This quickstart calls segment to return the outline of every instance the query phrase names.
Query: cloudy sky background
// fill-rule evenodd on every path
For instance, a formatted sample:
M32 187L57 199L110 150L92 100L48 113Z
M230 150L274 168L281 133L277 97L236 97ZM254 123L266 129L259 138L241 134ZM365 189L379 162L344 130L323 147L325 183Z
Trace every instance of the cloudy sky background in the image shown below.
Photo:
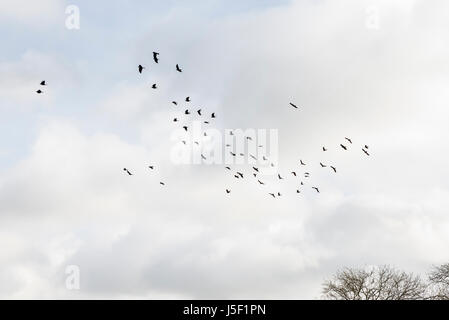
M443 0L241 1L57 1L1 0L0 5L0 113L0 298L221 298L318 299L322 281L340 267L387 264L423 275L431 265L449 262L449 168L447 164L449 153L449 89L449 3ZM322 190L319 195L307 187L299 197L292 181L277 186L265 188L252 183L238 183L224 172L223 165L176 165L171 159L176 109L170 102L190 95L193 106L217 112L216 129L278 129L279 142L279 171L287 176L301 158L308 162L313 181ZM81 273L80 291L66 289L66 266L78 265ZM65 8L72 3L80 8L80 30L67 30ZM347 153L337 147L349 135L355 144ZM338 174L319 168L319 161L336 164ZM43 78L48 82L44 96L34 93ZM266 194L276 189L285 195L275 200ZM160 51L160 64L152 63L152 51ZM359 147L368 143L372 156L366 157ZM140 63L148 67L140 77L135 67ZM372 28L373 12L378 12L378 27ZM291 100L302 107L297 111L287 106ZM173 68L178 62L185 71L180 75ZM123 166L136 173L130 178L123 172ZM160 88L154 92L149 86L156 81ZM155 172L146 171L149 164L157 166ZM325 155L320 150L324 144L330 149ZM226 187L233 189L230 195L223 194ZM161 189L160 179L168 185Z

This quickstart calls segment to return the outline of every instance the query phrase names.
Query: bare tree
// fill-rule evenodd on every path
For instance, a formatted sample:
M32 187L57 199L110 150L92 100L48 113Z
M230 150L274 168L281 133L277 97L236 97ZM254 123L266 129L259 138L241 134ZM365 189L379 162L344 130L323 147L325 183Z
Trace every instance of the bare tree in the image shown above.
M332 280L325 281L323 285L323 297L327 299L346 300L417 300L426 299L427 295L427 285L423 282L419 276L400 271L392 267L385 265L385 266L362 268L345 268L337 272L334 276Z
M430 291L431 299L440 300L449 300L449 263L439 266L435 266L430 272L428 276L431 287Z

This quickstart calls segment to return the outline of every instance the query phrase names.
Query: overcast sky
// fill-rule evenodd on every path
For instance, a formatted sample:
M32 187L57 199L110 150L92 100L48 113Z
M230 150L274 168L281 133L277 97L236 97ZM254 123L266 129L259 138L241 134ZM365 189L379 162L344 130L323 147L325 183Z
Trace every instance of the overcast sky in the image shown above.
M424 275L431 265L449 262L449 125L449 2L442 0L399 0L199 1L125 1L1 0L0 5L0 203L0 298L90 298L319 299L322 281L341 267L387 264ZM236 180L221 165L178 165L170 154L175 146L173 117L181 115L185 105L172 106L171 100L181 101L190 95L192 110L201 107L208 115L214 111L218 118L209 126L222 132L226 129L277 130L279 172L289 180L279 184L274 177L267 176L268 186ZM289 171L303 172L298 159L306 160L312 184L321 187L319 195L308 184L298 196L297 185ZM80 10L80 29L67 29L65 7L74 3ZM80 290L66 288L66 267L72 265L80 267ZM351 136L353 143L346 153L338 146ZM337 173L319 166L319 161L337 166ZM48 84L41 96L35 93L44 78ZM152 62L152 51L160 52L159 65ZM273 200L267 193L280 190L282 197ZM244 165L232 167L249 173L251 167ZM142 75L137 73L137 64L147 66ZM369 147L369 158L360 149L366 143ZM129 177L122 169L127 166L135 175ZM178 62L184 72L180 73L173 68ZM301 107L297 110L288 106L291 101ZM156 81L158 90L149 88Z

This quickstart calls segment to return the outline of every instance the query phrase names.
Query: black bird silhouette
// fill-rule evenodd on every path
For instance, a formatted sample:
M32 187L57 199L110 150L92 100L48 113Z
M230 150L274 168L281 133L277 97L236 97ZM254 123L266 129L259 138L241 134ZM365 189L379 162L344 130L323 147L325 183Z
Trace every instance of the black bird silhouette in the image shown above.
M205 124L209 124L209 122L208 121L204 121Z
M305 184L301 181L301 183L299 184L303 185Z
M269 193L269 195L270 195L274 198L275 198L275 194L273 193Z
M177 105L177 102L176 101L172 101L173 104L176 105Z
M309 177L310 173L309 172L305 172L304 175L305 177Z
M173 118L175 119L172 121L177 122L178 121L177 118Z
M159 59L158 58L159 53L157 52L153 52L153 58L156 64L157 62L158 64Z
M325 165L324 164L320 162L320 166L324 168L325 167L327 166Z
M281 196L281 193L279 192L276 194L279 196Z
M199 145L199 142L198 141L194 141L195 144L198 145Z
M366 148L364 149L369 149L368 145L363 146Z
M228 166L224 167L229 170L230 170L232 169Z
M206 160L206 157L202 154L201 153L201 158L205 160Z
M345 150L347 150L347 147L342 144L339 145Z
M255 160L256 160L258 159L254 156L250 154L250 157L254 159Z
M229 194L231 191L228 189L226 189L226 193Z
M185 146L186 145L186 141L184 140L182 140L182 142ZM187 129L186 130L187 132Z
M190 102L190 97L188 97L190 96L186 97L185 101L188 102Z
M149 166L149 168L153 170L154 168L154 166Z
M229 133L230 135L234 135L233 131L230 131Z
M322 149L323 151L327 151L327 150L323 145Z
M290 105L295 108L298 108L296 105L290 102Z
M317 193L320 193L319 189L316 187L311 187L317 191Z
M186 110L185 111L186 116L187 115L191 114L190 113L188 109Z
M258 168L254 167L251 167L257 172L259 172Z
M196 111L198 112L197 113L201 116L201 109L200 109Z
M297 176L296 172L292 171L294 172L290 172L296 177Z
M352 144L352 140L349 138L345 137L345 138L348 142Z
M369 156L369 154L366 150L362 148L363 152L368 156Z
M211 116L211 118L215 118L215 113L212 113Z
M124 171L127 172L128 175L132 175L132 174L127 168L123 168Z
M264 156L262 156L263 160L266 161L269 159Z
M46 81L44 80L40 82L40 85L45 86L46 85Z
M41 94L42 92L40 89L36 91L38 94Z
M281 174L278 174L278 178L280 179L284 179L279 175Z
M254 175L252 176L257 177L257 174L255 173L252 174Z
M233 156L236 156L236 154L232 152L229 153Z
M178 64L176 64L176 69L178 72L182 72L182 68L181 70Z
M234 177L238 179L239 179L239 176L235 174Z
M155 82L152 86L153 89L157 89L156 83Z
M329 167L333 169L332 170L336 173L337 171L335 167L331 166Z
M248 137L250 136L247 137L245 138L252 141L252 137Z
M187 131L188 129L188 127L187 126L183 126L184 130Z
M165 183L164 182L160 182L160 186L161 185L165 186Z
M141 65L139 65L138 68L139 73L143 73L142 72L145 67L144 67Z
M243 178L243 174L239 172L235 172L242 178Z
M240 153L240 156L244 156L244 153Z
M300 193L300 189L299 191L297 188L296 193Z
M301 159L300 162L301 165L306 165Z
M264 185L264 183L259 180L258 179L258 183L262 185Z

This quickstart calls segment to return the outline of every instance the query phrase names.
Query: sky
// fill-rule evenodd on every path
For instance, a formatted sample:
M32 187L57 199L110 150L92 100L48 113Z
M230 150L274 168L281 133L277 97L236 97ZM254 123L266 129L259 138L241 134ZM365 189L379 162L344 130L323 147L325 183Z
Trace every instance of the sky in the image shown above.
M449 89L449 2L442 0L408 0L188 1L115 1L1 0L0 5L0 113L0 297L10 299L320 299L322 282L343 266L389 265L425 276L431 266L449 262L449 168L446 161L449 155ZM207 128L219 135L230 129L275 132L275 140L263 140L277 160L274 174L262 176L267 185L258 185L251 176L251 164L231 164L233 170L245 172L245 179L236 180L223 163L179 163L172 152L179 150L182 131L172 118L184 119L183 108L202 109L205 118L215 111L217 117ZM72 4L79 10L79 28L68 29L66 8ZM289 171L304 172L298 161L303 158L312 177L293 177ZM77 287L67 285L74 266L77 271ZM337 173L319 166L319 161L337 167ZM152 51L160 52L158 65L152 61ZM299 195L295 192L300 180L306 182ZM141 75L136 71L139 63L147 67ZM280 191L283 195L274 199L267 193ZM360 148L368 144L369 158ZM174 67L178 62L184 72L177 73ZM193 101L188 105L182 101L188 95ZM348 146L347 152L338 147L341 142ZM128 176L122 168L127 167L134 175ZM319 194L310 187L319 185ZM277 172L285 177L281 184ZM45 78L47 86L38 85Z

